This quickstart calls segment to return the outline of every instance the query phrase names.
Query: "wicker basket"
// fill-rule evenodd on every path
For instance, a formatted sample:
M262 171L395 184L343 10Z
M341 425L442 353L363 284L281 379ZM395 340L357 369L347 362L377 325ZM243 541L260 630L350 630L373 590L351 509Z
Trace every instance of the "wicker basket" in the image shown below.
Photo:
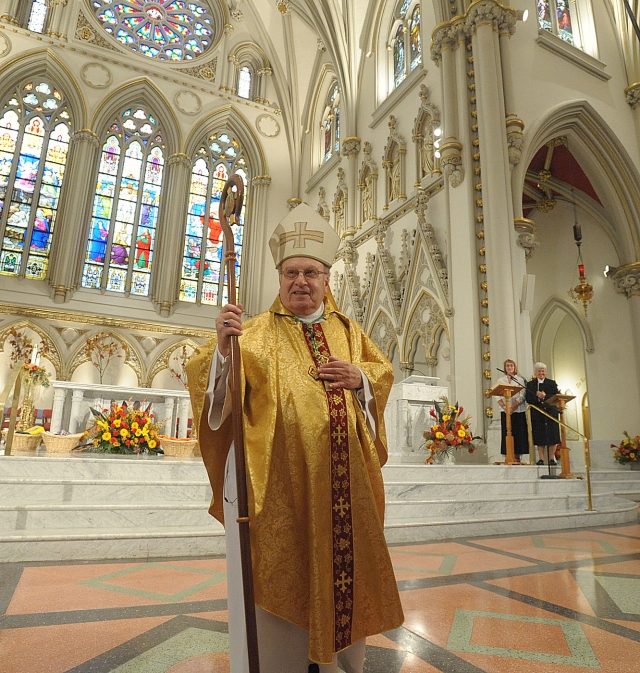
M56 453L69 453L76 447L83 435L83 433L72 434L68 435L57 435L49 432L42 433L42 438L47 452Z
M177 456L184 457L191 456L197 446L197 440L193 439L179 439L161 435L159 436L160 444L166 456Z
M12 445L12 451L33 451L37 449L42 441L42 437L43 433L39 433L34 435L14 433ZM7 430L3 430L3 435L6 443L7 434Z

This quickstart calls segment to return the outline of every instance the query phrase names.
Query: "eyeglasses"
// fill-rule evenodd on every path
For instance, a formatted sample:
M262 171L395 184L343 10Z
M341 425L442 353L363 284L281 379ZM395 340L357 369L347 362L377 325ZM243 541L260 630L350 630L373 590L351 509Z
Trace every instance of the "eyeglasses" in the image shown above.
M281 275L290 280L296 280L302 273L305 279L306 280L314 280L318 279L320 275L326 275L326 272L315 269L300 270L292 269L288 269L281 271Z

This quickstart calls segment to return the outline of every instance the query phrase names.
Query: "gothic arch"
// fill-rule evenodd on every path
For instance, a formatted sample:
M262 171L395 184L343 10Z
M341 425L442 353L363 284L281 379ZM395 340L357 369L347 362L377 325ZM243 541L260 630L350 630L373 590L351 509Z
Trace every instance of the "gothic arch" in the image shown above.
M186 338L174 341L162 350L153 361L148 369L146 380L146 387L151 387L155 376L163 370L168 368L168 358L174 351L184 345L191 347L195 350L201 345L191 338Z
M441 330L449 337L447 322L441 307L434 296L427 292L421 292L408 316L403 343L403 360L408 362L411 353L415 350L415 340L419 337L422 341L425 353L428 358L436 359Z
M74 132L87 126L87 113L85 101L77 82L72 74L53 52L46 50L40 50L20 55L4 64L0 69L0 100L4 100L23 80L41 77L48 78L54 86L64 92L71 114Z
M324 162L323 145L323 136L321 129L327 96L332 87L337 83L339 93L341 89L340 83L332 65L328 63L324 63L317 74L317 83L309 99L302 118L307 120L306 127L305 141L311 144L309 148L309 155L311 163L309 174L313 175Z
M182 141L179 123L171 105L155 84L146 78L142 78L122 86L106 98L95 112L91 124L91 128L103 141L113 116L123 107L131 107L138 105L144 107L156 115L163 129L167 157L180 151Z
M126 355L122 363L128 365L134 372L138 378L138 385L143 386L145 379L145 369L139 352L133 341L118 331L109 330L109 334L115 339L127 347ZM67 365L65 375L65 380L70 380L76 369L82 364L89 362L89 358L83 353L84 343L75 350ZM105 329L96 329L95 334ZM87 335L87 338L91 337L93 333Z
M538 360L540 356L541 342L544 331L550 320L556 311L560 311L570 316L577 324L580 330L582 336L584 348L587 353L593 353L595 349L594 341L590 326L586 320L569 301L557 296L551 296L539 310L532 326L532 342L534 359Z
M640 173L620 140L596 110L587 101L574 101L551 109L535 122L526 137L522 161L514 168L512 176L515 216L522 216L521 196L527 169L537 150L551 139L562 135L568 138L570 149L593 183L610 215L609 219L613 224L615 231L612 241L619 256L620 265L640 260Z
M49 345L50 352L46 357L55 368L56 380L61 380L63 375L63 361L61 353L55 341L39 324L27 319L22 319L4 326L0 332L0 352L2 352L5 342L9 335L9 331L13 328L17 330L28 328L37 334L41 340Z
M394 325L393 319L387 312L380 308L377 312L375 317L371 324L369 335L372 340L385 356L391 361L394 349L398 346L396 331Z
M385 172L385 204L382 209L387 211L390 203L399 199L406 199L406 142L404 138L396 129L397 121L395 115L390 115L388 124L389 130L389 135L386 146L384 148L382 165Z
M266 160L262 146L253 132L249 123L234 107L227 105L215 111L195 124L185 144L185 153L190 159L195 155L202 140L217 131L224 129L238 138L246 153L249 172L249 179L259 176L266 176L268 172Z
M270 64L264 51L256 44L252 42L244 42L235 46L232 51L228 54L227 59L229 64L227 89L238 95L238 80L240 69L247 66L251 74L251 87L249 99L265 104L269 104L265 97L266 93L266 77L272 73Z

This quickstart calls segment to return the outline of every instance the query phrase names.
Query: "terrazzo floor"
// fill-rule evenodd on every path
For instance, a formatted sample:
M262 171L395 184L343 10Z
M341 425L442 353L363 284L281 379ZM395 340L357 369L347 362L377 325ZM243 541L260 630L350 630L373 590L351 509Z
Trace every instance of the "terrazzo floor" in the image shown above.
M604 673L640 673L640 524L562 531L547 534L498 536L390 547L406 617L403 628L368 639L366 671L370 673L573 673L600 670ZM0 565L0 673L228 673L225 558L213 557L174 560L64 563L21 563Z

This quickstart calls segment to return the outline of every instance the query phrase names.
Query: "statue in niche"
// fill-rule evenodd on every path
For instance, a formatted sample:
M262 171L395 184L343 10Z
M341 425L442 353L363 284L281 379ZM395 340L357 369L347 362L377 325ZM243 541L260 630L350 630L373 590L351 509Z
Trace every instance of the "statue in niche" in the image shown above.
M364 186L362 192L362 222L364 223L373 217L372 190L372 180L370 175L367 175L364 182Z
M343 193L339 192L336 199L336 204L334 210L336 216L335 223L335 227L336 231L340 236L344 232L345 224L344 199Z
M421 150L421 159L422 177L430 176L435 171L435 163L434 156L435 152L433 131L429 125L427 131L422 143Z
M400 154L396 151L393 157L390 172L390 201L393 201L401 196L401 175Z

